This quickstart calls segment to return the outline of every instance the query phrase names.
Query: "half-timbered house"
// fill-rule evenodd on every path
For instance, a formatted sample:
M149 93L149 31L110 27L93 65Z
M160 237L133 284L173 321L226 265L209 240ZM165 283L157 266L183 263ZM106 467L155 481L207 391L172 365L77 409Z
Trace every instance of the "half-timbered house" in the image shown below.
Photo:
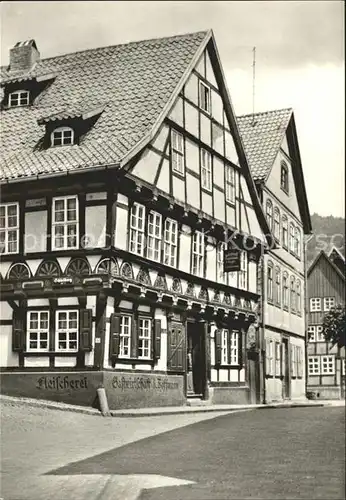
M340 305L345 306L345 260L342 254L336 248L332 248L328 256L323 250L317 256L310 266L307 273L308 311L307 343L308 367L307 390L314 397L320 399L338 399L345 398L345 347L341 348L325 340L323 330L323 316L334 307Z
M311 224L294 116L292 109L282 109L238 117L238 123L251 170L266 217L275 243L265 255L260 275L262 286L262 319L261 323L263 359L261 385L265 401L279 401L283 399L305 399L305 316L304 312L305 280L304 234L311 234Z
M2 129L0 230L1 252L1 364L3 371L1 388L4 393L92 404L98 387L105 387L110 408L185 404L190 395L215 403L256 401L256 369L247 353L256 345L259 296L258 262L270 234L244 152L213 34L209 31L90 50L42 59L33 40L12 47L9 66L2 68ZM224 258L237 262L233 272L225 272Z

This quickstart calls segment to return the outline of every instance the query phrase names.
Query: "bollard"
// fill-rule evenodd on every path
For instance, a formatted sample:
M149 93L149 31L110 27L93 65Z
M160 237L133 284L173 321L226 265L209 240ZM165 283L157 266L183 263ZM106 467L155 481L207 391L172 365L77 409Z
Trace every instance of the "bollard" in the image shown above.
M110 412L109 410L107 398L105 389L102 387L101 387L97 389L97 393L99 401L100 407L101 412L103 416L110 416Z

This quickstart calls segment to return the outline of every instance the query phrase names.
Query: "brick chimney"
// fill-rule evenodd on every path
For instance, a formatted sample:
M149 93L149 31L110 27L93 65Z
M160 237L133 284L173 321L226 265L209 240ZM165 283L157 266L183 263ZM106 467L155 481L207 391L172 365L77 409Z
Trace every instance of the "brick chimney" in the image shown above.
M29 71L33 66L40 58L40 53L38 52L35 40L31 39L24 42L18 42L10 51L10 71Z

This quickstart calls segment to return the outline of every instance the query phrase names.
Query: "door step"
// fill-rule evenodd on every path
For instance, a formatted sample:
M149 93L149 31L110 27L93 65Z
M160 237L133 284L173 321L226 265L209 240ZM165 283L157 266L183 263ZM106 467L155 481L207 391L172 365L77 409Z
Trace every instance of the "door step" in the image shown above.
M198 406L205 406L209 405L208 401L201 399L200 395L196 397L188 397L186 403L187 406L195 407Z

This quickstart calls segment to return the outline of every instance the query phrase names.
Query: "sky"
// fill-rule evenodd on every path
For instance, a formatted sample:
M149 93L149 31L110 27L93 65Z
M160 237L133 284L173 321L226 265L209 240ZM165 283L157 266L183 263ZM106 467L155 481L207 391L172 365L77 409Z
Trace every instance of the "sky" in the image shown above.
M208 29L213 30L236 115L251 113L253 108L253 47L256 47L255 86L255 112L292 107L294 112L309 204L311 213L345 217L344 179L344 138L345 132L344 99L344 3L338 0L271 1L125 1L1 2L0 18L1 64L8 64L9 50L16 42L34 38L43 58L86 49L163 36L168 36Z

